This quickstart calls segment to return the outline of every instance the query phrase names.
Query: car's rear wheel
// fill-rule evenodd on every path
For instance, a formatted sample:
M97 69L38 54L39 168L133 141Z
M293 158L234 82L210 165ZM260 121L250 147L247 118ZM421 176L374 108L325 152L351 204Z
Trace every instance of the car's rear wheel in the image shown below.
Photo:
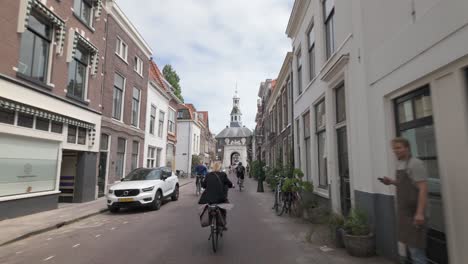
M108 206L108 208L111 213L115 213L119 212L120 208L118 207L112 206Z
M180 186L176 185L173 193L171 197L172 202L173 201L177 201L179 198L179 187Z
M155 195L155 197L152 203L151 204L151 210L159 210L161 206L162 202L162 195L161 191L158 190Z

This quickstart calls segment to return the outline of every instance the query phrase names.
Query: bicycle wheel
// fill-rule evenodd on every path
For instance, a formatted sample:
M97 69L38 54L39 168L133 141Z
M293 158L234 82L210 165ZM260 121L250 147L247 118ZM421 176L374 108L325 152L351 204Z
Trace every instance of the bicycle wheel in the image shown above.
M296 217L300 216L300 209L299 202L299 198L297 194L298 193L291 193L291 197L290 201L289 212L290 216L294 216Z
M218 229L216 216L213 216L212 221L211 230L211 234L212 248L214 253L216 253L218 244L218 232L217 227Z
M280 198L281 198L280 202L278 206L280 207L278 211L277 210L277 215L280 216L285 212L287 212L288 209L287 208L288 204L287 195L283 193L280 193Z
M277 214L278 214L282 206L281 205L283 204L281 204L283 197L283 193L281 191L277 190L275 196L275 200L274 209Z

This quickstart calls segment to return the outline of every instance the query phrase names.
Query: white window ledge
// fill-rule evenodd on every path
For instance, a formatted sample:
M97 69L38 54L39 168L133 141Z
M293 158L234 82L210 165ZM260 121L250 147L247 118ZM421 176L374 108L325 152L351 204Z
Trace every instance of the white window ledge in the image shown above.
M15 200L20 199L37 197L42 196L57 194L62 193L59 191L45 191L47 192L42 192L26 194L15 195L4 197L0 197L0 202Z

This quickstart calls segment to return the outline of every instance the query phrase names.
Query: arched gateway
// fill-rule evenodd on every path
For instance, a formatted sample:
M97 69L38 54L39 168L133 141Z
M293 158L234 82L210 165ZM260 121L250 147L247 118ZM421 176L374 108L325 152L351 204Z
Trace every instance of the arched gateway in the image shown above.
M226 126L216 137L217 141L217 152L216 154L219 160L223 161L223 167L226 168L231 165L235 165L241 162L245 165L247 164L248 156L248 150L251 140L252 133L251 130L242 125L242 115L239 104L240 100L236 90L236 92L233 98L233 107L230 116L230 126Z

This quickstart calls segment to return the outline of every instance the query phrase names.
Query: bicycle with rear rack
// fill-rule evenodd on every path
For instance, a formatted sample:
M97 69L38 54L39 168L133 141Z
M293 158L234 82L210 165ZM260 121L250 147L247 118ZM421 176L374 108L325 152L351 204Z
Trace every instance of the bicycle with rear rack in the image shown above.
M211 204L213 205L208 205L208 212L210 220L210 235L208 239L209 240L211 241L213 252L216 253L218 248L219 238L220 237L222 237L224 226L221 210L216 204Z

